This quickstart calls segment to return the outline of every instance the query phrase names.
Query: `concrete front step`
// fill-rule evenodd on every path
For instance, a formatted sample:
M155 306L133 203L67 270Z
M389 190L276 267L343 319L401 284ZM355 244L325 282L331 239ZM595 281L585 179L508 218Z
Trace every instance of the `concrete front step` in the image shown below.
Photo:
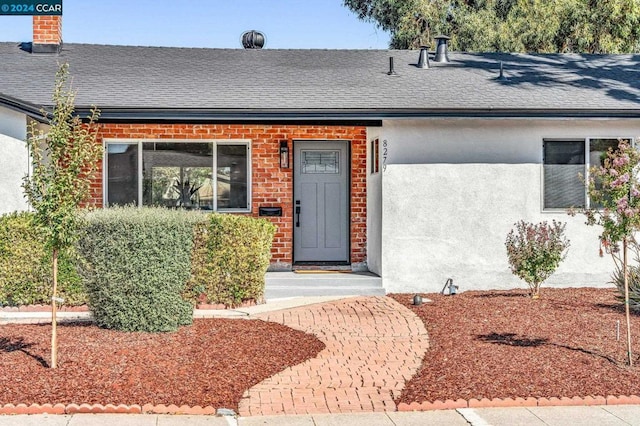
M383 287L381 278L371 273L306 273L284 272L267 272L266 277L265 299L274 299L298 297L357 295L375 296L386 295Z

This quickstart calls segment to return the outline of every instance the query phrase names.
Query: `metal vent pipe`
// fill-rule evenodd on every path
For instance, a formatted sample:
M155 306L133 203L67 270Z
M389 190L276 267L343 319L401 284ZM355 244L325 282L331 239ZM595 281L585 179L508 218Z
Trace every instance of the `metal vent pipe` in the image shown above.
M429 46L425 45L426 46L421 46L420 49L419 60L417 66L419 68L426 69L430 68L428 54L428 50Z
M387 73L387 75L391 76L395 76L397 75L395 71L394 64L394 59L393 57L389 57L389 70Z
M450 61L448 55L448 42L450 39L450 37L444 35L440 35L435 37L436 43L437 43L436 47L436 51L434 61L440 63L449 63Z

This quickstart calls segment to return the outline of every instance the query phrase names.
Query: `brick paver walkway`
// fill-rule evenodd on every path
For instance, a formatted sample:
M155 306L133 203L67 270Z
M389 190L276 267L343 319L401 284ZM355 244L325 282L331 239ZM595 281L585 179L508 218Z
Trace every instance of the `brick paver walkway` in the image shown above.
M416 372L428 347L427 333L420 319L408 309L392 299L385 297L358 297L333 302L262 314L258 318L283 324L295 329L316 335L327 347L316 357L269 378L248 390L239 404L239 414L243 416L285 414L345 413L395 410L394 398L398 397L405 384Z

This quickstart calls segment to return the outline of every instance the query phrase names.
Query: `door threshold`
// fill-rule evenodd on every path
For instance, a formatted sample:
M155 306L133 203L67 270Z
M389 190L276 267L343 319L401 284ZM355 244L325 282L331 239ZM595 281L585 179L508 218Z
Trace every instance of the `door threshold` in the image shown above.
M351 265L347 263L325 262L305 262L303 263L297 263L292 266L293 272L300 273L313 273L348 272L352 272Z

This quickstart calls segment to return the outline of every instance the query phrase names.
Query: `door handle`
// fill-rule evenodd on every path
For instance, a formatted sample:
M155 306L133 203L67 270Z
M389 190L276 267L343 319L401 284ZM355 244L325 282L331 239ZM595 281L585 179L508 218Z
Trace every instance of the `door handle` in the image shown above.
M295 226L298 227L300 227L300 210L301 212L300 200L296 200L295 212L296 216L296 222Z

